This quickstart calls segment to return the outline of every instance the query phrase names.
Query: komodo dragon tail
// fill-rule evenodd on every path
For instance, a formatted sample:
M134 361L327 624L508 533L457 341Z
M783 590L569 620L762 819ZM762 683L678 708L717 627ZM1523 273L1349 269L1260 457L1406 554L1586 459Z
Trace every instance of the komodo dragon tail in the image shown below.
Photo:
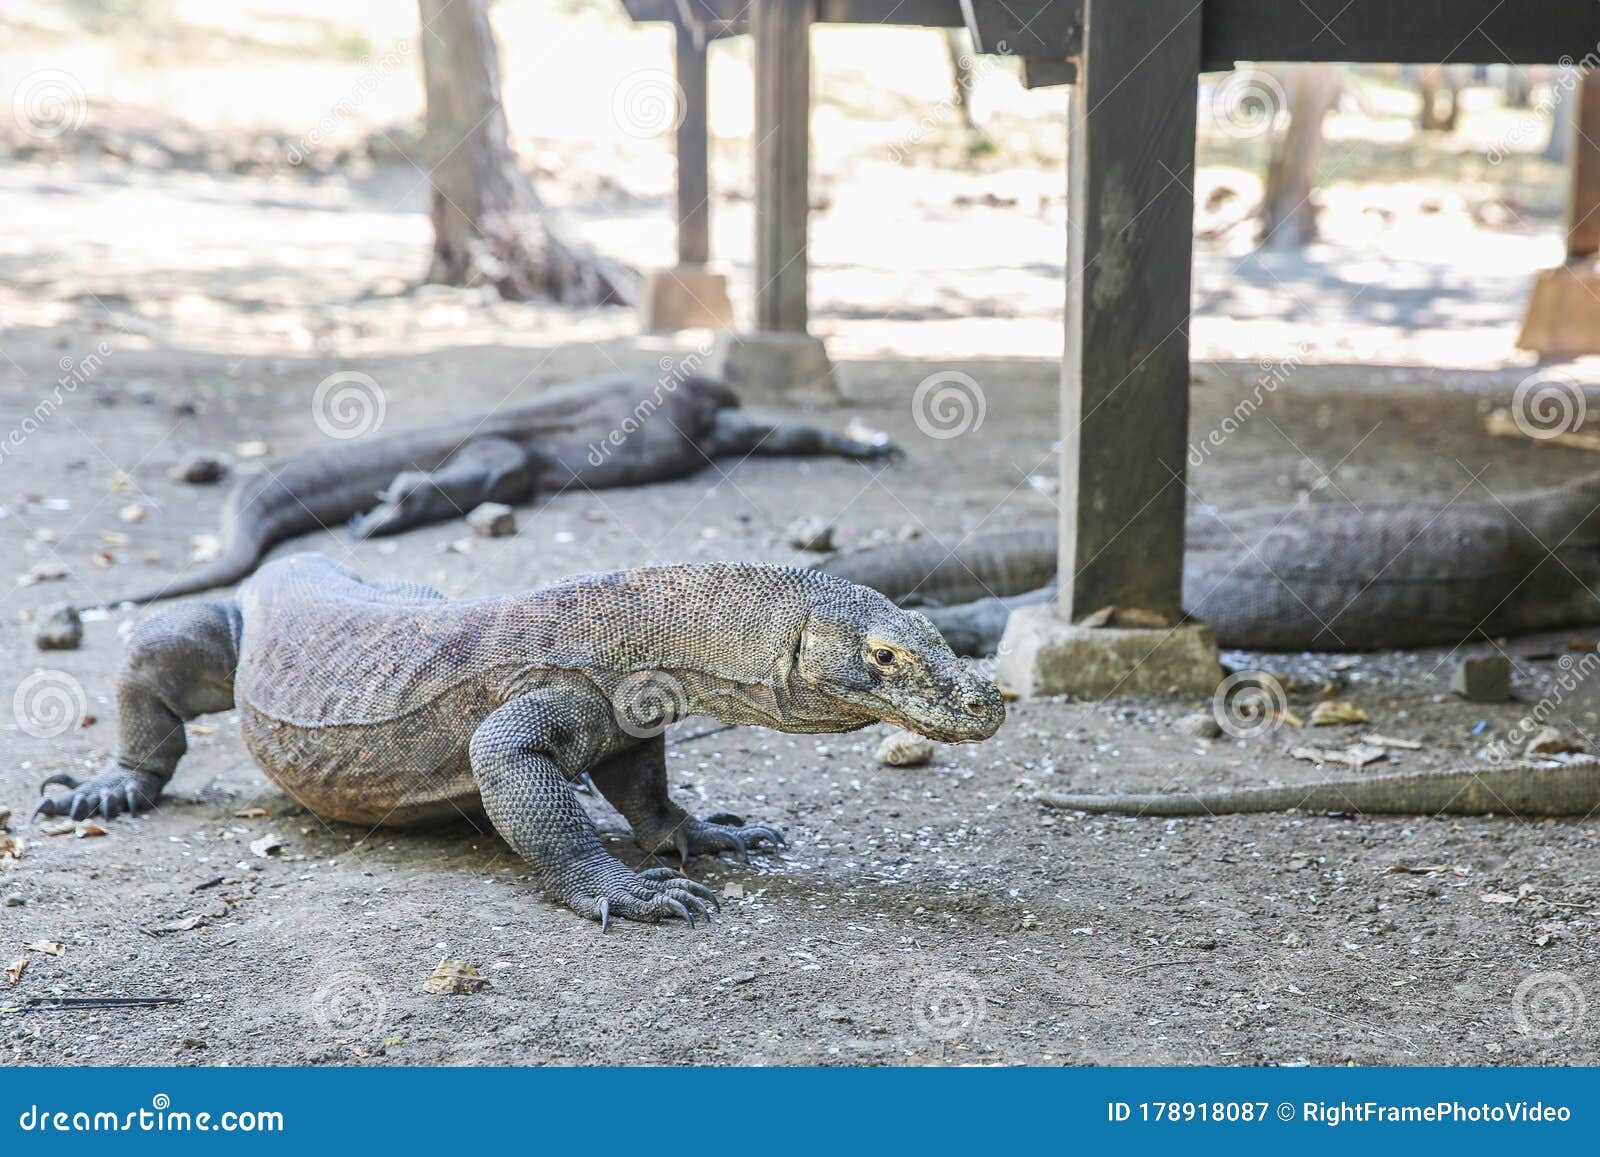
M1478 815L1493 813L1518 817L1587 817L1600 808L1600 760L1590 758L1554 765L1520 761L1491 765L1384 776L1354 777L1296 785L1229 789L1203 792L1112 795L1037 794L1036 801L1050 807L1089 812L1157 816L1192 816L1293 810L1398 815Z

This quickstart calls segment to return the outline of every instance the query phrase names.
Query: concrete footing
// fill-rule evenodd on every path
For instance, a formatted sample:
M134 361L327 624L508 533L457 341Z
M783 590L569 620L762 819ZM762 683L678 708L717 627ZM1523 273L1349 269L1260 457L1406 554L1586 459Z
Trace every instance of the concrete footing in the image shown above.
M674 268L649 272L643 278L638 305L641 329L647 332L669 332L693 328L730 329L733 325L733 312L725 275L712 271L701 265L680 265Z
M1173 629L1086 627L1069 622L1054 603L1017 608L1010 616L996 657L996 673L1002 682L1025 697L1066 694L1083 697L1118 695L1211 694L1223 676L1214 635L1206 624L1189 623Z
M802 332L754 332L725 333L718 336L711 358L710 373L749 397L806 401L837 401L840 397L831 362L821 339Z

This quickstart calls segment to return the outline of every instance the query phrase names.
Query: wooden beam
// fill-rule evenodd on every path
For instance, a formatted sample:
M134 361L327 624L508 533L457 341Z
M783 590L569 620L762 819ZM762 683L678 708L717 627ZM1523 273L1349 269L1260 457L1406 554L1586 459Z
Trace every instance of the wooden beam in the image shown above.
M1559 116L1553 131L1570 131L1574 133L1570 150L1571 180L1567 210L1567 255L1570 262L1593 260L1600 252L1600 74L1591 71L1580 75L1578 91L1565 98L1579 101L1569 126Z
M1073 60L1059 60L1034 57L1024 57L1022 63L1022 84L1025 89L1032 89L1074 84L1077 79L1077 63Z
M755 326L758 331L804 332L807 327L807 235L809 208L810 5L802 0L750 0L750 21L755 53L755 173L756 259Z
M1065 614L1075 620L1113 602L1177 616L1180 609L1184 537L1189 373L1188 330L1190 299L1196 95L1200 56L1200 14L1195 0L1086 0L1078 83L1069 91L1068 228L1065 356L1061 381L1060 596Z
M966 23L959 0L810 0L813 23L899 26L962 27ZM712 36L738 35L748 31L750 0L620 0L624 8L634 22L696 23Z
M679 265L703 265L709 260L710 220L708 94L707 53L705 43L692 28L679 24L676 28L676 78L682 101L679 124L676 133L678 255Z
M1227 70L1239 61L1549 64L1566 56L1578 61L1600 52L1600 6L1590 0L1202 0L1190 0L1201 16L1201 65L1203 70ZM1055 58L1075 56L1082 41L1084 0L961 0L978 51Z

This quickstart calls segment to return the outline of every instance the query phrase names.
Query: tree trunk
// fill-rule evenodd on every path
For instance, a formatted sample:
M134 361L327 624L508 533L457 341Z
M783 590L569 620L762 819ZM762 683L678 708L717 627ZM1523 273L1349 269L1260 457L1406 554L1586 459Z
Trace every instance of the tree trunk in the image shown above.
M1462 86L1460 71L1455 66L1436 65L1423 67L1419 85L1422 103L1420 125L1422 131L1453 132L1457 126L1459 107L1459 93Z
M961 29L944 29L944 40L952 72L951 102L961 117L964 127L969 134L977 134L978 129L970 107L970 95L974 80L967 38Z
M1336 64L1287 66L1283 74L1289 114L1288 128L1272 142L1261 211L1260 236L1263 247L1302 247L1317 238L1316 209L1310 199L1323 146L1323 119L1338 99L1342 77Z
M420 0L422 54L426 99L425 149L432 188L431 215L435 236L427 282L451 285L491 284L508 300L548 297L576 304L631 303L631 272L564 241L550 221L528 179L517 166L502 103L498 53L487 11L487 0Z

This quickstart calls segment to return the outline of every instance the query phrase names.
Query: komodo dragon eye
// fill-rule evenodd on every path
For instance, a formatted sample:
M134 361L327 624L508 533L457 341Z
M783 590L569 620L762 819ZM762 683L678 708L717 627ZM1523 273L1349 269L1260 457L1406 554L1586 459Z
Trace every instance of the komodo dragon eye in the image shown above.
M887 668L894 665L896 657L893 651L887 648L877 648L873 654L873 659L875 663L881 667Z

